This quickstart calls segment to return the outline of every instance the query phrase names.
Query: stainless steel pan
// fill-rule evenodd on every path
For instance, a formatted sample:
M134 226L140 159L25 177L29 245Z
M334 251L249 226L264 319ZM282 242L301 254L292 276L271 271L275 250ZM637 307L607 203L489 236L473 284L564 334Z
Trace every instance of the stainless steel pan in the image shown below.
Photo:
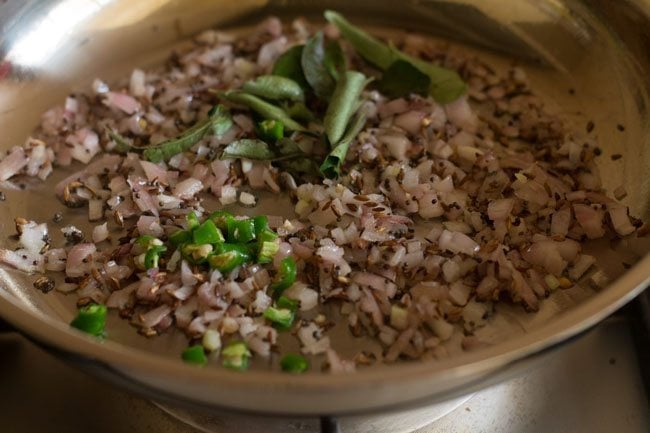
M209 26L244 26L271 12L287 18L299 14L318 17L324 8L336 8L364 24L416 30L458 40L472 49L486 50L484 55L498 67L515 59L525 66L537 90L581 129L589 119L595 122L603 154L600 168L608 190L625 183L632 214L647 221L650 214L650 145L647 77L650 72L650 7L647 2L573 1L424 0L339 2L240 0L236 2L211 0L180 1L174 0L7 0L0 5L0 150L22 142L39 120L40 113L72 91L86 88L96 75L108 80L127 74L132 67L153 64L174 44ZM587 247L599 257L599 268L609 283L598 290L587 285L559 292L547 301L538 315L528 315L514 308L500 308L501 326L495 326L491 347L434 362L408 363L364 369L353 375L330 375L317 372L295 377L259 368L243 374L216 368L196 369L176 359L185 337L175 334L147 341L118 319L110 323L111 339L101 343L71 331L67 325L74 312L74 300L58 294L42 295L32 288L30 277L0 269L0 316L34 340L87 369L143 393L209 407L223 407L269 414L303 415L353 413L434 401L464 393L510 374L538 359L540 354L584 332L641 292L650 280L649 240L633 238L612 243L606 240ZM0 204L0 243L13 233L13 218L20 215L47 221L59 206L50 189L56 178L44 185L26 185L27 190L4 190L7 200ZM611 154L622 153L622 160L611 161Z

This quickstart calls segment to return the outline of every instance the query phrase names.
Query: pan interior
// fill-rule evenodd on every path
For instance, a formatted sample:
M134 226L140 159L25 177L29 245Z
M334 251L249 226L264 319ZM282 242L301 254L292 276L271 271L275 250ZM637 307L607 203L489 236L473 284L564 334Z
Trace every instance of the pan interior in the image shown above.
M326 7L337 7L375 32L389 34L400 29L420 31L441 38L455 38L462 49L480 56L497 70L504 70L515 61L525 69L537 94L543 97L552 111L565 117L575 130L583 130L587 122L594 121L603 155L598 159L604 186L608 191L625 184L629 196L622 201L636 217L647 219L650 212L647 173L650 166L650 148L644 119L646 96L626 53L595 21L566 13L558 2L519 2L515 8L499 8L499 1L471 2L406 2L403 10L390 14L392 2L372 2L373 13L358 14L369 6L364 2L347 6L342 2L322 2L322 6L299 2L270 2L241 0L236 3L213 1L140 1L137 7L128 1L86 2L82 1L26 2L24 20L32 26L31 33L23 28L10 28L3 43L12 62L12 73L0 83L0 146L3 151L23 141L38 123L40 114L74 91L88 91L93 78L100 77L108 82L129 74L134 67L144 68L161 62L173 48L183 47L185 40L202 28L215 26L245 33L256 19L273 12L287 19L300 13L318 20L318 12ZM525 313L521 308L500 304L489 325L476 332L480 339L496 344L529 331L543 329L558 318L573 314L573 307L596 297L613 296L617 278L650 251L648 240L635 238L614 241L602 240L587 244L584 251L597 257L598 269L613 286L598 290L585 282L566 290L555 291L536 314ZM15 246L13 218L21 216L38 221L48 221L54 246L64 243L59 228L72 223L89 234L91 227L84 212L69 212L53 195L52 186L75 168L57 171L46 183L30 182L1 185L6 197L0 219L0 236L3 248ZM75 297L55 293L43 295L31 286L35 278L10 270L0 270L1 287L31 309L67 323L76 312ZM138 335L128 323L113 315L109 318L110 339L121 344L176 359L188 341L179 331L148 339ZM343 324L329 332L343 356L352 356L360 350L379 351L377 343L352 337ZM287 202L266 198L254 211L286 216ZM464 360L457 340L448 342L448 348L460 366ZM64 25L70 20L66 33L61 35L43 16ZM38 53L28 51L49 35L60 40L44 44ZM59 224L52 222L53 213L63 211L65 220ZM256 361L255 369L273 369L267 361ZM86 16L72 6L80 4L90 7ZM298 350L293 338L285 338L290 350ZM613 154L623 154L622 160L612 161Z

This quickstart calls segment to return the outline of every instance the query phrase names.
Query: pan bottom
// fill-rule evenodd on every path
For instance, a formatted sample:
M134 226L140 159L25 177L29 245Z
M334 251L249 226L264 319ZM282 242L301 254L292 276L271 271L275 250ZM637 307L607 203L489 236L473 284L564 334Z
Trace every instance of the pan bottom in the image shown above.
M222 433L235 431L239 433L286 433L290 432L311 433L317 433L321 431L319 420L314 418L293 419L285 418L256 417L249 415L237 414L222 412L211 412L176 407L165 403L153 402L153 403L174 418L202 432L209 433ZM340 419L341 430L346 433L411 433L435 422L467 402L472 398L472 394L429 406L395 413L344 417Z

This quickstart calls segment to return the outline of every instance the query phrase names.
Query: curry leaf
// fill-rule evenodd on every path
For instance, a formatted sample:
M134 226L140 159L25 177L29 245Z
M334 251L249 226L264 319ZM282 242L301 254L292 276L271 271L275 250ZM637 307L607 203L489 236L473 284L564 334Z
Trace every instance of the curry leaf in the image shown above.
M185 131L177 137L166 141L155 146L146 148L143 153L144 158L152 162L158 162L165 161L177 154L188 150L202 139L206 135L211 133L219 137L228 130L232 125L232 119L227 109L223 105L218 105L209 112L209 118L198 123Z
M321 173L326 177L331 179L336 178L340 175L340 168L346 157L350 145L365 125L366 121L366 114L363 110L359 110L350 123L343 138L338 142L334 148L328 155L320 167Z
M277 164L285 171L296 174L303 174L316 177L320 175L319 166L314 160L310 158L305 158L304 157L281 161Z
M342 35L355 49L363 58L383 70L387 69L397 58L393 50L387 45L360 29L350 23L340 14L334 11L329 10L324 13L325 18L332 23L338 28Z
M398 60L406 61L428 76L431 80L428 92L437 102L444 104L454 101L466 92L466 85L456 72L410 56L380 41L349 22L341 15L333 11L325 11L325 18L330 22L336 25L343 36L363 58L381 69L386 70Z
M281 106L287 114L292 118L302 121L309 122L315 120L315 115L304 103L300 102L293 103L286 103Z
M304 89L309 88L309 85L305 78L301 63L302 53L305 45L298 45L289 49L278 58L275 62L272 71L272 75L285 77L293 80L299 84Z
M300 148L296 142L290 139L285 137L277 141L276 146L276 156L275 160L284 159L296 158L297 157L304 156L304 152Z
M338 82L335 89L325 115L324 123L325 129L329 142L332 146L336 145L344 134L349 121L358 106L361 93L366 83L366 78L364 74L356 71L347 71Z
M241 139L232 142L225 148L221 156L221 159L233 159L242 158L254 160L271 160L275 158L276 154L272 151L267 143L261 140L253 139Z
M325 50L324 65L329 74L337 81L347 68L347 63L342 49L338 41L332 40L334 41L328 41L325 45Z
M318 32L317 34L308 40L302 52L301 63L304 74L307 81L318 97L325 100L329 100L339 76L346 68L345 58L338 42L330 41L326 43L322 32Z
M252 80L248 81L242 86L243 90L254 95L273 100L279 100L304 101L304 93L298 82L292 79L286 77L270 75L262 75Z
M304 127L290 117L282 108L272 104L254 95L241 91L234 90L230 91L219 93L220 96L232 102L244 105L248 107L266 119L276 120L282 122L286 129L297 131L305 131Z
M429 89L429 94L438 102L442 104L446 104L454 101L467 92L467 86L457 72L433 64L407 55L400 52L398 52L401 59L410 63L422 72L429 76L431 81Z
M136 149L131 142L131 141L116 131L106 126L105 129L108 136L115 144L115 151L121 153L125 153L133 149Z
M274 161L278 161L302 157L305 155L298 145L293 141L287 138L282 138L276 143L275 147L271 147L268 143L258 139L241 139L231 142L223 151L220 159L234 159L241 158L253 160Z
M422 94L426 94L430 88L431 82L429 76L423 73L409 62L402 60L397 60L385 71L381 79L378 83L379 90L384 94L392 98L403 96L413 93Z

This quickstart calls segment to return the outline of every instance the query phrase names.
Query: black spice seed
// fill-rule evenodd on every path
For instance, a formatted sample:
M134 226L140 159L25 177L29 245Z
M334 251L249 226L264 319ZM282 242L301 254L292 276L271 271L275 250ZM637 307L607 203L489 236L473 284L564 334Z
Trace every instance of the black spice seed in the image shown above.
M49 277L43 276L37 279L33 284L36 289L39 290L44 293L47 293L51 291L55 288L55 282L51 279Z
M574 88L569 88L568 90L569 94L574 95L576 92Z
M622 155L620 154L614 154L611 156L611 160L614 161L616 161L622 158Z
M594 122L590 120L590 122L589 120L586 126L586 129L587 133L591 133L594 130L595 126Z
M617 124L617 127L618 131L622 132L625 131L625 127L621 124Z

